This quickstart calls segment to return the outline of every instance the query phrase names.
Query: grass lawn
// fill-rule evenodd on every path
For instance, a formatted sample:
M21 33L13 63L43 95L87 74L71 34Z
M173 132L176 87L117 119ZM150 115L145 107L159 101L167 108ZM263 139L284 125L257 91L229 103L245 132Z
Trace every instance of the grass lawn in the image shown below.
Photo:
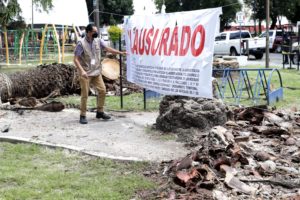
M132 93L134 94L127 95L123 97L123 109L121 109L120 100L121 96L106 96L105 107L106 110L116 110L137 111L144 111L144 102L143 93ZM158 110L161 98L151 98L146 100L146 110L149 111L153 111ZM70 104L79 106L80 104L80 96L76 95L78 96L74 96L62 97L55 99L59 101L60 101L66 104ZM96 97L91 95L88 99L88 107L91 108L96 108Z
M61 149L55 150L34 145L20 144L0 143L0 199L10 200L11 199L47 199L51 200L56 199L91 199L124 200L133 198L136 191L143 189L153 189L156 185L142 176L142 171L149 169L149 164L142 162L121 162L84 156Z

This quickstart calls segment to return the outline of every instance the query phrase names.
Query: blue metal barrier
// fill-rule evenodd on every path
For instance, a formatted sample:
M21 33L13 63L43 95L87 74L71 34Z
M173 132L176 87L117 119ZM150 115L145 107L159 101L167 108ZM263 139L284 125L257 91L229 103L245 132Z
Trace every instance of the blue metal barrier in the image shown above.
M262 93L265 98L268 105L269 105L283 98L283 90L282 81L280 73L278 69L227 69L217 69L213 70L213 75L217 80L216 85L218 93L219 98L224 99L229 97L225 95L229 93L225 90L229 87L231 95L232 96L228 98L233 98L236 104L240 104L240 102L243 97L243 93L247 92L248 99L252 100L255 105L262 99ZM277 72L280 86L276 89L271 86L271 82L273 75L275 71ZM249 72L257 72L256 78L253 84L249 77ZM267 80L266 74L267 70L270 73ZM221 72L222 76L218 77Z
M278 69L273 69L270 74L268 79L267 90L267 100L268 104L273 104L271 103L276 102L280 100L281 99L283 99L283 91L281 75ZM276 71L278 74L280 81L280 86L282 86L272 91L270 87L271 86L271 82L272 76L274 71Z
M155 98L159 98L163 95L154 91L149 90L144 88L143 91L144 106L144 110L146 110L147 104L147 99Z
M146 89L144 90L146 99L151 98L158 98L162 95L161 94L151 90Z

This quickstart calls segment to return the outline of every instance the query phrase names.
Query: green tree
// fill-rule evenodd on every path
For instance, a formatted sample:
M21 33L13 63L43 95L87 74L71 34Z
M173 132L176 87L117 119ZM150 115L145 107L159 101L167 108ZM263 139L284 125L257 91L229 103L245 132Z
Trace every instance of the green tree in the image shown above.
M291 21L293 23L297 23L295 22L300 21L300 4L298 4L295 9L295 12L293 13L289 13L292 15L288 15L288 17Z
M133 1L131 0L99 0L101 1L102 11L107 12L118 14L113 16L115 23L123 23L123 15L132 15L133 13ZM112 22L110 20L110 15L107 13L100 13L101 15L101 22L104 24L112 24Z
M4 34L4 38L6 49L6 59L8 65L9 63L9 56L7 38L7 25L12 22L15 21L21 21L22 19L20 15L21 11L20 5L19 4L17 0L10 0L7 6L5 6L1 0L0 5L0 26L2 27ZM48 10L47 9L52 7L52 0L33 0L33 3L39 6L44 10Z
M290 0L289 5L287 8L285 15L290 21L291 19L291 22L296 23L298 21L300 21L300 0Z
M281 26L281 16L285 16L290 20L293 22L300 20L299 10L300 6L300 0L283 0L285 1L279 0L270 0L270 19L271 21L270 28L273 29L275 28L278 21ZM259 21L260 22L266 19L266 5L265 0L245 0L244 3L254 11L252 17L254 19L258 19Z
M116 47L116 43L118 42L121 35L122 31L118 26L110 26L110 29L109 27L108 32L110 36L110 38L113 43L114 47Z
M241 3L240 5L239 0L165 0L166 9L166 13L167 12L188 11L209 8L225 6L222 8L223 14L221 17L220 22L220 29L223 30L225 26L229 26L229 23L235 20L236 14L241 8ZM160 9L163 3L163 0L155 0L155 3L158 9Z
M21 18L20 15L21 9L17 1L18 0L10 0L6 8L1 0L0 5L0 24L4 31L5 30L6 30L7 25L14 20L14 18L20 19Z
M109 20L110 23L108 24L114 25L118 24L117 23L113 15L111 13Z
M106 24L113 25L117 23L122 23L123 21L123 15L132 15L133 13L133 1L131 0L98 0L99 2L99 6L100 14L99 12L100 17L100 21L101 25ZM95 10L93 2L97 0L86 0L88 9L88 12L91 13ZM94 21L94 18L92 14L89 19L93 21ZM113 15L109 13L114 13L113 17L110 16Z
M245 5L250 8L253 12L251 18L256 21L258 20L259 31L257 32L261 33L262 31L261 26L262 20L263 22L266 18L266 11L265 13L266 7L266 1L264 0L244 0ZM256 33L256 30L255 31Z
M22 20L21 15L20 17L21 10L20 5L19 5L17 0L10 0L8 3L7 7L5 6L4 5L2 1L0 3L0 24L4 30L10 22L15 21L16 18L18 22L19 21ZM33 0L33 3L39 7L43 9L42 10L46 11L53 6L52 4L52 0Z
M300 1L300 0L284 0L286 1L278 0L271 0L270 3L270 17L272 21L271 22L271 27L269 28L274 29L276 26L276 24L279 18L279 16L285 16L290 20L295 14L297 5L299 5Z
M53 7L52 1L54 0L33 0L33 3L38 6L42 8L42 10L46 11L47 13L48 9L49 9Z

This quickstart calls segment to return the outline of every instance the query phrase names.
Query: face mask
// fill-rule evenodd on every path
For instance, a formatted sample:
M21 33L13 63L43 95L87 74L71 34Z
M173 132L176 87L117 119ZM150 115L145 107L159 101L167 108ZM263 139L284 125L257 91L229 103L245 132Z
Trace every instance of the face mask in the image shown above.
M92 37L95 38L99 37L98 36L98 33L96 32L94 33L93 33Z

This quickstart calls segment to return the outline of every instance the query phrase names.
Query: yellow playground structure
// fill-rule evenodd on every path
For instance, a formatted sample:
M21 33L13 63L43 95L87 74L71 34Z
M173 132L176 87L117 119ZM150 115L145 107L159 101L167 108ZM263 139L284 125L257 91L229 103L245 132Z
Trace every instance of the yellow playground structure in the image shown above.
M0 64L8 65L13 64L20 64L37 63L41 64L44 62L53 62L64 63L65 61L66 54L70 54L73 52L75 45L81 34L79 28L74 26L71 27L67 26L63 26L59 27L54 25L50 25L46 24L45 26L39 29L32 29L28 28L24 29L3 31L0 30Z

